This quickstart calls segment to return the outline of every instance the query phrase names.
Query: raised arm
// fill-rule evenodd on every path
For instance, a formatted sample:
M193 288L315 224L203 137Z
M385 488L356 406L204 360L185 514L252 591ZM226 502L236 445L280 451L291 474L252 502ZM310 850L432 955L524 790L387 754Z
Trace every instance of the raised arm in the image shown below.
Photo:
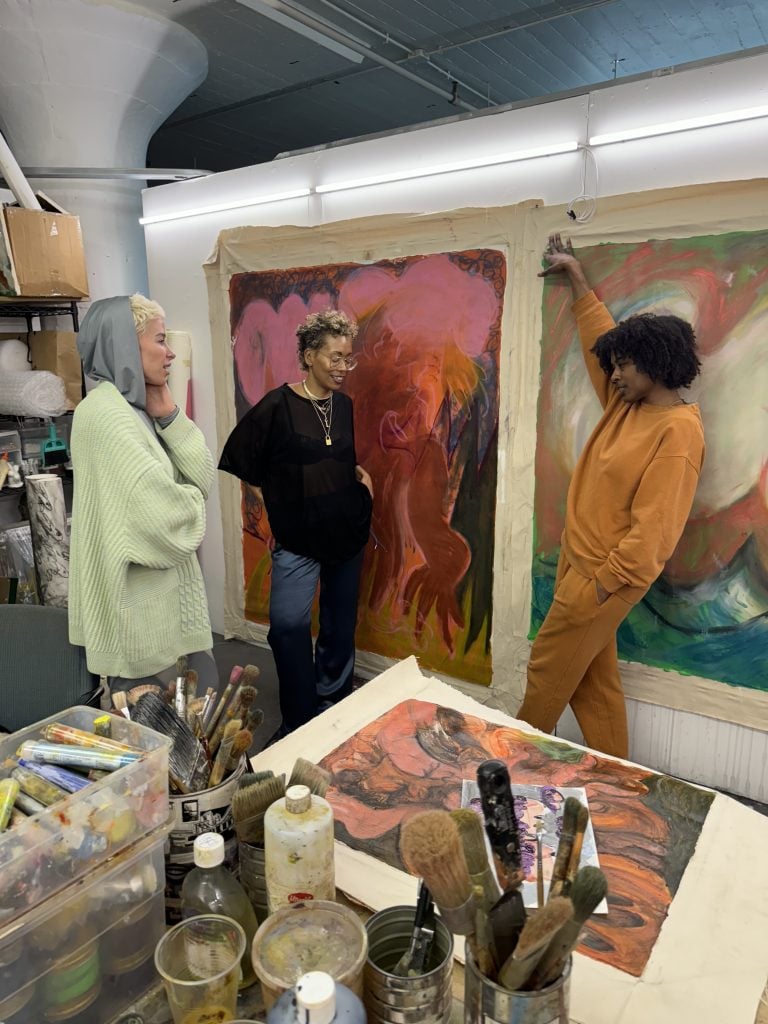
M615 326L615 322L607 309L597 298L591 288L579 260L575 257L569 240L563 241L558 233L550 237L544 257L550 265L538 275L544 278L554 274L564 275L569 282L574 300L573 309L577 322L584 361L591 381L603 408L607 405L612 394L608 378L601 368L597 359L591 351L598 337Z

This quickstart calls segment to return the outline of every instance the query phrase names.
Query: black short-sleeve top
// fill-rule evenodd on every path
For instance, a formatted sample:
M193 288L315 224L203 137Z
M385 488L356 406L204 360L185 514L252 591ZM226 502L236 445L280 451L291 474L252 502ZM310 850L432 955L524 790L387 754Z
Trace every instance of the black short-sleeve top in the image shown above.
M267 393L240 421L225 444L219 464L219 468L262 490L274 539L286 550L327 563L347 561L365 546L369 535L372 506L369 490L355 478L356 459L352 400L341 392L333 393L330 444L326 445L324 429L312 402L285 384Z

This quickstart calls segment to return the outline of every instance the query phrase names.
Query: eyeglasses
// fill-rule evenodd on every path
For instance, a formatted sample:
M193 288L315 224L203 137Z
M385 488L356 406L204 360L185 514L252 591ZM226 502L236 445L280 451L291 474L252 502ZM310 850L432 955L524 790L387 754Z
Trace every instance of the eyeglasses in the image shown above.
M343 357L338 354L334 354L327 357L331 368L335 369L340 368L342 363L348 372L354 370L358 364L358 359L354 356Z

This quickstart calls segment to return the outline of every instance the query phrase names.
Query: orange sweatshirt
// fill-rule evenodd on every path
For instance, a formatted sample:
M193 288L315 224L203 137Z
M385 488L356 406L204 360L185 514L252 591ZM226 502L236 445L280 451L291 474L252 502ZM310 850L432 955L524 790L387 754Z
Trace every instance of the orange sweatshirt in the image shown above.
M592 291L573 304L587 369L604 411L576 465L568 492L566 519L562 542L566 559L581 576L596 578L608 593L617 593L630 604L639 600L662 571L678 543L692 506L704 456L704 436L698 405L656 406L644 402L625 404L590 351L598 337L615 326L614 319Z

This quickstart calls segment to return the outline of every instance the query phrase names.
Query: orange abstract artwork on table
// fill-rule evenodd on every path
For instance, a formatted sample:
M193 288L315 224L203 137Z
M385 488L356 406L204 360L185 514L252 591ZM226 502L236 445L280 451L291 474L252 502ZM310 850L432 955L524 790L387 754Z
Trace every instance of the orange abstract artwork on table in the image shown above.
M358 648L397 659L416 652L424 666L474 682L490 683L494 535L499 394L498 381L506 266L502 252L481 249L379 261L372 264L342 264L236 274L229 282L236 413L239 418L270 389L299 379L295 331L307 314L330 308L340 309L360 324L355 347L358 363L344 387L354 402L357 461L371 473L376 493L371 538L365 557L357 638ZM266 622L269 588L268 522L257 515L251 495L243 489L243 534L245 617L251 621Z
M545 736L530 734L427 702L412 700L397 705L326 755L321 764L332 773L333 781L327 796L334 810L338 841L404 871L398 848L401 823L419 812L432 809L452 810L460 806L462 780L475 778L478 765L490 757L506 761L513 784L585 788L600 865L608 880L608 915L592 917L586 925L578 951L636 977L642 974L696 844L714 794L639 767L623 764Z

